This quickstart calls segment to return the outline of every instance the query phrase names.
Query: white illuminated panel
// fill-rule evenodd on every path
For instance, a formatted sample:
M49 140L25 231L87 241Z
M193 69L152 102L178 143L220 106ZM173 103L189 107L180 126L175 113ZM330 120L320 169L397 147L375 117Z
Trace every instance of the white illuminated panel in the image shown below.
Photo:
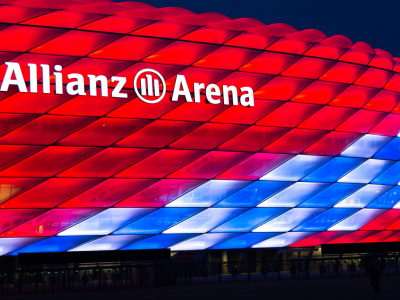
M288 232L272 238L271 238L256 244L251 247L252 248L276 248L285 247L298 241L306 238L310 236L315 234L317 232Z
M392 186L388 185L375 185L371 184L365 186L343 200L333 207L348 208L363 208L392 188Z
M365 162L356 168L340 179L339 178L338 182L354 183L368 183L394 163L394 161L373 159L370 159Z
M171 251L192 250L203 250L213 246L217 244L236 237L242 234L240 233L212 233L208 234L204 234L178 244L171 247Z
M385 209L363 209L352 215L346 219L338 223L332 227L327 230L329 231L352 231L357 230L363 226L365 224L371 221L386 211Z
M372 157L380 149L392 139L392 137L367 134L354 143L341 153L341 156L368 158Z

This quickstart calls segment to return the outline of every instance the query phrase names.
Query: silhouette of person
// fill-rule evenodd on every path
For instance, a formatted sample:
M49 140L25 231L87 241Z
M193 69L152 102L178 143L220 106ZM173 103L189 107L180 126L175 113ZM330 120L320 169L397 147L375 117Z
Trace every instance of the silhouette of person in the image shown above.
M374 293L379 293L380 291L379 286L380 280L380 276L381 274L379 269L374 265L372 265L368 272L370 274L371 284L373 288Z

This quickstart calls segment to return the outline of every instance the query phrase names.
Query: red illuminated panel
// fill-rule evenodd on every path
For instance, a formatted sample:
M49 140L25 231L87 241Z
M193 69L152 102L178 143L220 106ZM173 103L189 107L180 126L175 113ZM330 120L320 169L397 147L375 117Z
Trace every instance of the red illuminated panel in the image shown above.
M0 31L0 40L2 41L0 45L0 51L6 51L25 52L65 32L65 30L59 29L39 27L31 27L14 25Z
M50 27L75 28L103 17L102 15L88 13L68 11L64 10L55 11L36 18L31 19L27 21L23 22L23 24Z
M110 207L137 192L154 183L156 180L148 179L108 179L86 191L63 203L59 207L63 208L86 207Z
M223 46L193 64L193 66L197 67L210 68L223 69L230 70L234 70L242 66L247 62L262 52L255 50L246 49L231 47L227 47Z
M378 232L374 231L356 231L351 233L345 232L348 233L348 234L341 237L335 239L329 242L326 243L328 244L344 244L355 243L367 237L376 233Z
M274 126L287 127L294 127L321 108L321 106L312 104L292 103L288 102L279 107L262 119L256 123L259 125Z
M177 120L194 121L202 121L204 122L209 120L213 117L224 111L230 107L226 105L210 105L210 103L206 102L206 99L204 95L201 95L201 103L196 103L184 102L176 108L161 117L163 119ZM177 102L168 102L171 103L182 103L179 98ZM144 108L147 109L147 107Z
M0 144L30 144L49 145L71 133L94 121L94 118L83 117L53 116L48 115L44 115L18 128L6 135L0 138Z
M328 105L351 107L360 108L379 91L375 89L362 87L351 85L345 90L333 99Z
M325 130L332 130L341 123L352 115L358 110L351 108L335 107L325 106L312 115L298 126L300 128L318 129Z
M255 100L255 104L256 110L249 109L249 107L244 107L240 105L238 106L232 106L211 120L212 122L227 123L248 124L252 124L259 120L266 115L281 105L282 103L278 101L259 100Z
M359 230L384 230L388 228L392 224L399 220L400 220L400 210L392 209L391 209L386 212L370 222L360 228Z
M84 56L115 40L119 38L119 36L110 34L90 32L79 31L75 31L71 30L66 33L43 44L31 50L31 52L35 53L48 54L63 55L78 56ZM79 47L75 46L79 43ZM1 37L1 31L0 33L0 39Z
M183 135L193 130L202 124L195 122L172 121L160 120L156 120L143 128L139 130L122 140L116 143L116 146L121 147L141 147L158 148L162 148L181 137Z
M139 29L131 33L133 35L149 36L156 37L167 38L171 38L175 39L180 37L189 32L197 28L197 26L190 25L165 22L156 22L154 23Z
M336 128L336 130L341 131L355 132L366 133L375 125L385 117L388 113L363 110L359 110L349 118Z
M2 233L27 221L43 213L47 210L43 209L1 209L0 212L0 233Z
M52 84L50 87L50 94L44 94L43 91L42 84L38 84L38 93L16 93L6 98L0 102L0 111L4 112L19 113L35 113L42 114L47 112L53 108L63 103L73 97L67 94L59 95L54 95L54 87Z
M205 27L201 27L191 32L180 38L180 39L184 40L200 42L219 44L222 44L227 41L234 37L234 36L238 34L238 32L234 31L215 28Z
M182 149L192 149L209 150L213 149L240 132L248 127L244 125L228 124L224 124L206 123L189 133L170 145L169 148Z
M13 58L19 55L19 53L7 52L0 52L0 64L3 64L4 62L12 60ZM1 30L1 26L0 28Z
M86 147L58 147L50 146L43 150L8 168L0 172L0 176L13 176L18 177L22 176L29 177L51 177L80 161L98 152L102 148Z
M304 57L282 72L282 76L296 77L312 79L317 79L320 75L333 66L336 63L330 60L305 57Z
M116 108L122 105L137 95L132 91L124 90L120 91L128 94L128 98L119 98L111 97L111 91L113 90L109 89L108 97L101 97L101 90L97 88L97 96L77 96L62 104L49 112L50 114L65 115L92 116L102 116ZM1 101L0 104L1 107Z
M295 78L283 77L278 76L273 79L269 82L254 92L254 97L260 99L282 100L284 101L289 100L293 96L312 82L311 80L305 79L299 79Z
M392 77L393 73L388 71L373 68L369 68L366 72L355 81L354 84L358 85L371 87L378 88L382 88L389 80Z
M1 22L8 23L19 23L29 19L37 17L37 16L51 12L51 10L43 8L31 7L15 6L9 5L4 5L0 7L0 16ZM0 3L3 4L7 4L5 3ZM11 0L10 3L12 2Z
M326 104L336 96L340 93L347 88L347 85L335 83L331 83L319 81L315 81L292 98L291 101L300 102L312 103L319 104Z
M399 74L395 74L389 81L385 86L384 88L387 90L395 91L396 92L400 92L399 84L400 82L400 78Z
M126 36L121 38L90 54L89 57L97 58L112 59L126 60L133 61L140 60L144 58L148 55L169 44L172 42L164 39L147 38L143 37Z
M108 146L116 142L151 122L150 120L138 119L105 118L102 118L94 122L61 140L56 144L63 145L90 146Z
M257 180L265 174L283 163L293 157L292 155L282 154L257 153L255 154L216 177L218 179L250 180Z
M266 36L250 33L244 32L229 40L224 45L228 45L249 48L260 49L260 50L264 49L277 40L278 38L270 36Z
M302 152L308 154L323 155L327 155L334 156L339 154L346 148L360 138L362 135L357 133L335 132L330 132L325 136Z
M54 207L93 186L101 182L97 179L81 178L68 179L52 178L44 182L17 196L1 205L1 208L50 208Z
M94 3L89 3L93 1L78 1L86 4L84 4L72 5L68 7L69 10L86 12L90 12L104 14L113 14L122 13L126 11L130 11L128 9L115 4L111 2L103 1L97 1Z
M399 242L400 240L400 232L397 231L396 233L392 235L388 238L383 241L385 242Z
M19 146L13 145L0 145L0 170L4 169L27 157L32 155L37 152L43 149L45 148L41 146L25 146L17 145Z
M131 178L162 178L177 170L178 169L205 154L206 152L202 151L182 150L175 150L163 149L144 159L125 170L115 175L114 177Z
M150 24L152 22L149 20L129 18L117 16L108 16L101 19L90 23L80 27L79 29L94 31L108 32L126 34L130 32L146 25Z
M327 45L320 44L316 44L310 48L304 55L305 55L324 58L331 59L338 59L340 56L345 50L346 49L340 48L339 48Z
M398 115L393 114L389 114L380 122L372 129L368 133L375 134L389 136L397 136L400 131L400 116Z
M218 147L219 150L232 151L241 151L256 152L289 131L291 129L285 128L256 126L252 126L230 139L222 145Z
M8 90L7 92L1 92L0 90L0 100L3 100L4 98L8 97L13 94L18 92L18 87L17 87L13 85L11 85ZM1 85L1 81L0 83Z
M38 117L38 115L28 114L10 114L0 113L0 136L5 134L15 129L32 120Z
M372 110L389 112L394 109L396 105L400 100L400 94L383 90L379 92L366 104L365 104L363 108L366 109Z
M267 50L281 52L298 54L302 54L306 51L312 46L314 45L313 43L299 40L295 40L284 38L282 38L267 48Z
M373 55L374 54L363 52L358 51L350 49L349 50L348 50L341 56L339 60L355 63L367 65L368 63L371 59Z
M29 221L7 231L0 236L7 237L17 237L22 236L26 237L31 236L52 236L71 226L76 224L81 221L100 212L102 209L94 208L83 208L79 209L53 209L32 219Z
M40 184L45 179L33 178L1 178L0 187L0 203L3 203L7 201L11 198L38 184Z
M217 46L205 44L185 42L181 41L176 41L168 46L154 53L147 57L143 60L144 62L155 63L175 64L180 65L190 65L202 57L215 50Z
M292 130L276 140L263 149L264 152L292 153L295 154L299 153L305 149L305 148L314 143L320 139L328 133L327 131L316 130L296 129L292 129Z
M152 154L155 150L145 149L114 148L106 148L106 149L78 164L70 168L58 175L58 177L109 177L128 167L147 156Z
M322 80L349 84L353 83L361 74L362 74L368 69L368 68L369 67L352 64L339 62L319 78Z
M333 240L339 239L348 234L348 232L344 231L325 231L299 241L292 244L288 247L300 247L317 246L328 243Z
M270 74L275 75L279 74L286 69L295 62L299 60L299 57L294 55L285 54L269 52L265 52L250 61L240 68L241 71L249 72Z
M357 242L360 243L371 243L382 242L384 241L393 235L398 233L398 231L383 231L367 237Z
M243 160L252 155L248 153L232 152L212 151L203 156L186 166L168 176L170 178L182 178L205 179L210 179Z
M234 72L229 75L218 82L217 84L220 88L222 92L223 89L223 85L232 86L237 87L238 95L243 95L244 93L240 91L240 87L251 87L254 91L269 81L275 77L271 75L265 75L249 73L241 72Z
M139 192L135 194L123 201L115 205L115 207L162 207L170 202L204 183L206 181L200 180L181 180L177 179L173 180L169 179L163 179Z

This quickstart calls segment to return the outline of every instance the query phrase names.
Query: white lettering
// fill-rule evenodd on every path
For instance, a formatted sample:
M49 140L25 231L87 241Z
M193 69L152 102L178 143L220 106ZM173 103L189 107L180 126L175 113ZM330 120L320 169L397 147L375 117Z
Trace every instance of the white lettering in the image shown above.
M243 87L239 90L242 92L247 92L247 94L242 95L240 98L240 102L242 106L247 106L254 107L254 96L252 88L248 87Z
M108 97L108 85L107 78L104 76L103 75L95 77L97 76L93 75L87 75L89 79L89 92L90 96L97 96L97 90L96 86L98 81L100 81L101 91L101 96L104 97Z
M84 82L84 78L81 74L75 73L71 73L73 74L68 74L67 77L69 79L76 79L76 81L69 82L66 87L66 90L69 95L86 95L85 90Z
M181 96L185 96L187 102L193 102L192 99L186 80L184 75L177 75L173 92L173 95L171 101L178 101L178 97ZM182 91L181 89L182 86Z
M6 61L7 68L6 73L4 77L3 82L1 86L0 91L5 92L9 91L8 90L10 85L17 85L19 90L19 91L24 93L28 92L27 89L25 82L19 63L7 62ZM13 74L15 75L15 79L11 79Z
M121 93L121 91L123 88L127 80L126 77L122 77L112 76L111 78L111 82L118 82L113 91L112 92L112 97L119 98L128 98L128 95L125 93Z
M229 92L231 92L232 98L232 104L237 106L238 104L238 95L237 88L234 86L229 86L223 85L223 101L224 105L229 105Z
M207 86L206 91L206 97L208 101L212 104L218 104L222 101L219 99L214 99L213 96L221 96L221 92L219 87L215 84L211 84Z

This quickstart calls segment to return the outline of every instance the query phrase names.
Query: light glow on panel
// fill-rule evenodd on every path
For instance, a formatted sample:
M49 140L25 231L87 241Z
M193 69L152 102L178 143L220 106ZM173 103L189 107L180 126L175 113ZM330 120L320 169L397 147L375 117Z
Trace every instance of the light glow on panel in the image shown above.
M385 209L361 209L361 210L342 221L327 230L332 231L353 231L357 230L361 227L367 223L371 221L386 211Z
M64 231L58 234L60 236L88 235L106 235L136 220L154 211L154 208L110 208Z
M124 227L114 232L113 234L156 234L161 232L176 224L181 222L205 209L203 208L161 208Z
M366 206L379 197L392 188L392 186L384 185L376 185L370 184L365 186L335 205L334 207L349 208L362 208Z
M265 199L271 196L292 184L291 182L260 181L255 181L228 197L215 204L214 207L252 207L256 205Z
M393 161L385 160L369 159L352 171L345 175L345 176L338 180L338 182L359 183L368 183L381 173L391 166L395 162Z
M353 169L358 166L365 161L365 159L357 158L338 157L334 157L334 158L302 179L301 181L322 182L334 182Z
M294 207L317 193L323 189L329 186L329 183L302 182L297 182L263 202L258 205L258 207Z
M280 215L288 210L288 208L253 208L236 217L223 224L212 230L209 232L246 232L250 231L261 224L276 217Z
M209 231L217 226L242 213L248 209L245 208L209 208L194 216L174 226L165 231L164 233L204 233Z
M212 205L249 184L249 181L223 180L211 180L191 191L168 204L167 207L208 207Z
M278 248L285 247L296 242L306 238L316 233L314 232L289 232L273 237L261 242L254 245L250 248Z
M394 164L382 173L376 178L370 183L381 184L396 185L399 183L400 179L400 162L397 162Z
M0 241L0 255L2 256L21 248L25 246L42 240L44 238L40 237L24 237L20 238L1 238Z
M392 139L392 137L376 135L366 134L361 138L351 145L341 153L341 156L354 157L367 158L371 157Z
M211 247L217 244L236 237L242 233L210 233L208 234L203 234L199 236L183 242L175 245L171 247L171 251L181 251L186 250L184 251L197 250L203 250Z
M139 241L146 238L150 237L150 235L117 235L113 236L105 236L98 239L74 248L67 252L88 251L107 251L118 250L131 244Z
M212 247L209 249L239 249L248 248L260 242L273 237L280 234L281 233L248 233L241 235L230 240L223 242Z
M296 181L300 179L317 168L331 159L331 157L323 156L302 155L298 155L288 161L275 169L259 179L262 180L287 181Z
M351 194L355 192L364 186L363 184L338 183L334 183L328 187L307 200L299 205L298 207L331 207L344 198Z
M119 250L136 250L157 249L165 249L189 239L199 235L197 234L159 234L146 239L135 243L121 249Z
M253 232L284 232L289 231L310 219L326 210L322 208L294 208L253 230Z
M394 138L387 144L374 155L374 158L381 159L399 160L400 158L400 138L396 137L397 138Z

